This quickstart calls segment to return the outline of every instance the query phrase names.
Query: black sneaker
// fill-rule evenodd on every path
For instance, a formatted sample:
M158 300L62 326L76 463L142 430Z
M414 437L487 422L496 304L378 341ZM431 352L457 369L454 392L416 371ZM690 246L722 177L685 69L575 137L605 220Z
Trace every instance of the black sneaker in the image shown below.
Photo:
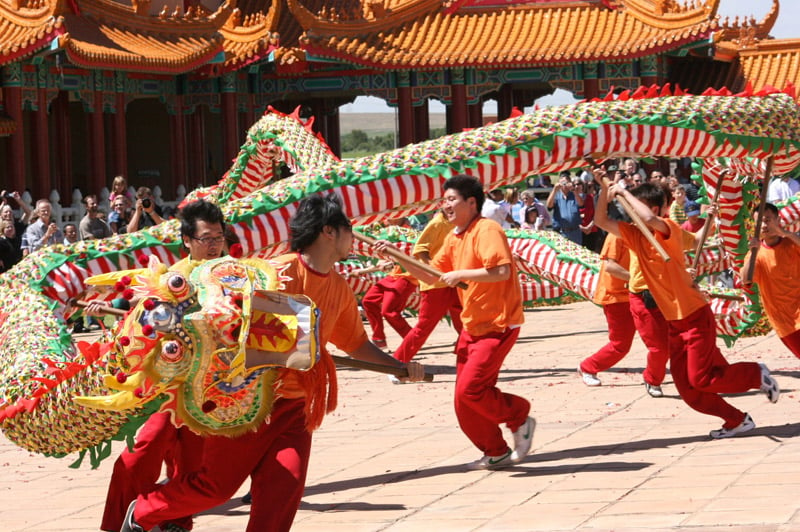
M120 532L147 532L135 521L134 514L136 501L134 499L130 504L127 510Z

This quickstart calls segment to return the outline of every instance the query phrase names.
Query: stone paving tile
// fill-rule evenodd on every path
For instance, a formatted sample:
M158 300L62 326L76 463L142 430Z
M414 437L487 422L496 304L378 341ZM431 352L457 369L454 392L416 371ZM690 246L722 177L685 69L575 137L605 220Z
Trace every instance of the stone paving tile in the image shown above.
M730 361L765 361L785 390L779 403L771 406L759 392L730 396L731 403L752 415L759 427L745 437L710 442L707 431L719 427L720 420L691 411L678 397L669 374L663 386L668 397L653 399L645 393L641 378L645 349L637 338L630 356L616 368L600 374L603 387L584 387L575 370L580 360L605 343L606 327L601 310L588 303L527 311L521 337L500 373L500 388L530 398L537 423L532 455L516 466L502 471L467 471L464 465L480 455L459 430L452 408L453 379L452 330L442 323L417 358L437 374L435 383L392 386L384 376L346 368L339 370L339 407L315 434L306 492L293 527L293 532L459 532L593 530L691 530L800 531L800 423L798 415L800 364L773 335L742 339L723 351ZM0 438L0 531L97 531L113 460L105 460L97 470L68 468L74 457L60 460L33 455ZM229 532L245 530L249 508L239 500L249 487L247 482L230 502L196 516L197 532ZM399 337L389 336L390 345L398 345ZM113 456L123 447L115 444Z

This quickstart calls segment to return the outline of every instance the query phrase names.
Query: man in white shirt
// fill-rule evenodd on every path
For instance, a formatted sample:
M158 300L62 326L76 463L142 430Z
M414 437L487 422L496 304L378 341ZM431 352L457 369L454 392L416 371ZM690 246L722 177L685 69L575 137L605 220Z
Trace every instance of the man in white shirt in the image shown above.
M767 201L773 204L786 201L800 192L800 184L788 175L784 175L779 177L775 177L770 183L767 190Z

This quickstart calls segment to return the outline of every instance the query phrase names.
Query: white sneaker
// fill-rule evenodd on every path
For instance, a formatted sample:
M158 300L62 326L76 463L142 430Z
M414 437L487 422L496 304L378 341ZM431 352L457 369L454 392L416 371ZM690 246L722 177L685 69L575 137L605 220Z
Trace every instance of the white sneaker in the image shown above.
M499 469L508 467L514 464L512 460L513 451L509 450L504 454L500 456L491 456L485 455L478 460L467 464L467 469L472 470L484 470Z
M529 452L532 444L534 431L536 426L536 422L534 418L529 416L526 420L517 430L512 433L513 435L515 447L511 458L514 463L520 462Z
M388 379L391 383L395 385L399 385L404 384L404 382L400 380L397 376L390 374L386 376L388 377Z
M645 387L647 392L651 397L658 398L663 397L664 394L660 386L656 385L652 385L646 382L645 383Z
M728 429L722 428L710 431L710 437L713 439L720 439L729 438L749 431L754 429L756 425L750 416L747 413L744 419L738 426Z
M771 403L775 403L779 400L780 394L780 389L776 380L770 375L770 371L765 364L761 363L759 365L761 369L761 385L760 390L766 393L768 399Z
M598 378L596 373L589 373L583 372L578 366L578 373L580 374L585 385L592 387L601 386L601 382Z

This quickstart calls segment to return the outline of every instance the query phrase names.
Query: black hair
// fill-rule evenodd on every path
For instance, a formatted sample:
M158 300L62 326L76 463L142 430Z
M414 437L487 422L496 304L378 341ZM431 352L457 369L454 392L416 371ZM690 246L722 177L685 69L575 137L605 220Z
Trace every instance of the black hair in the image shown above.
M289 221L290 243L292 251L302 251L311 246L326 226L337 230L342 229L350 229L352 226L349 219L345 214L339 197L332 193L325 196L315 195L304 198L299 204L296 212Z
M181 223L180 231L182 236L193 238L196 230L197 221L203 221L210 224L219 223L224 231L225 227L224 215L218 205L201 199L194 201L183 206L177 213Z
M444 191L451 189L456 190L461 197L465 200L469 199L470 197L475 198L476 202L477 211L481 212L485 199L484 191L480 183L475 177L463 174L458 174L446 180L443 186Z
M766 202L764 207L765 211L769 211L773 213L776 217L779 217L779 210L774 204Z
M630 190L630 193L635 197L650 207L655 207L662 208L667 202L667 196L662 186L650 183L643 183Z

